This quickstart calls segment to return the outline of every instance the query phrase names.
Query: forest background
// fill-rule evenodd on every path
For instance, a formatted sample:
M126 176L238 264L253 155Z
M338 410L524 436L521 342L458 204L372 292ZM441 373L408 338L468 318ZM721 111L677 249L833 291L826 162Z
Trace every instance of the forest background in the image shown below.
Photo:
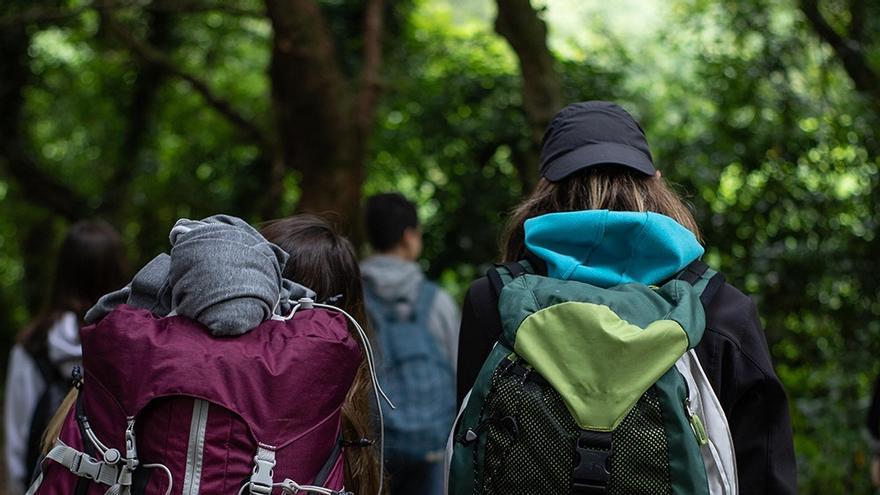
M507 212L536 181L538 144L545 124L564 103L589 99L615 100L631 111L646 129L658 166L692 202L705 236L708 261L757 300L777 370L790 395L802 494L869 493L864 417L873 380L880 369L880 173L880 2L857 0L431 0L5 0L0 7L0 352L5 356L17 333L40 306L60 237L72 220L100 216L114 223L126 238L133 269L168 247L167 234L175 219L226 212L257 222L301 211L333 211L335 220L359 241L361 200L369 194L397 189L418 203L426 237L424 267L456 296L497 257L497 242Z

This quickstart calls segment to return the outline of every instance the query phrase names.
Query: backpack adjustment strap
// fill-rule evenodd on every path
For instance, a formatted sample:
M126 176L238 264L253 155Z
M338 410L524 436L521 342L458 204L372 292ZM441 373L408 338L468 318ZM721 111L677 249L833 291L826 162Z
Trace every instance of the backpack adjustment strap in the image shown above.
M611 432L602 432L581 430L576 445L578 457L578 463L574 470L571 494L576 495L597 495L606 493L607 486L610 474L609 469L609 459L613 453L612 436Z
M273 479L274 474L273 470L276 463L275 456L275 448L260 444L254 460L255 465L251 476L249 480L250 488L250 494L255 495L270 495L272 491L274 482Z
M77 476L89 479L107 485L116 485L120 473L118 467L96 459L86 454L66 445L59 440L46 456L47 458L52 460L65 467Z
M127 487L132 485L133 475L139 464L136 445L136 441L134 432L135 418L129 417L125 434L126 456L122 465L120 474L117 482L120 486Z

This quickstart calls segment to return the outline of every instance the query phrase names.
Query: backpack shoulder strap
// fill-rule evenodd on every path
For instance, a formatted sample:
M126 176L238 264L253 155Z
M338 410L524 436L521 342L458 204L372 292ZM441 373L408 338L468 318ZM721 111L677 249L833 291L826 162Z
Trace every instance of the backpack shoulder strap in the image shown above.
M396 306L397 302L391 302L383 300L375 294L368 284L364 284L364 290L365 306L369 317L375 319L372 324L389 323L394 322L399 320ZM412 304L410 321L422 322L426 321L439 289L438 285L426 279L420 285L418 289L419 292ZM408 303L404 299L398 303Z
M496 300L500 294L503 287L511 281L520 276L527 274L532 274L536 273L530 262L526 260L518 262L510 262L497 264L488 270L487 276L494 292Z
M436 284L426 279L421 284L418 295L412 307L412 311L413 319L419 322L424 322L428 320L428 316L436 298L439 288Z
M675 278L685 281L695 287L700 293L700 299L704 309L708 307L720 289L725 283L725 277L720 273L712 269L703 261L697 259L684 268Z

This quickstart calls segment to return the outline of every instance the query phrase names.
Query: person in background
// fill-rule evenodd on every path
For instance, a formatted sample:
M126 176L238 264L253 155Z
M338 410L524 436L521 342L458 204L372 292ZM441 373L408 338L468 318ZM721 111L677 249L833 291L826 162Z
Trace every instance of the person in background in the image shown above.
M455 414L455 371L460 313L456 304L448 294L426 278L418 262L422 249L422 237L415 205L398 193L386 193L369 197L366 208L366 229L368 240L375 254L361 263L368 314L378 336L380 360L379 374L384 388L398 408L385 410L386 422L386 458L391 481L391 495L414 493L430 495L443 493L443 451Z
M6 379L4 405L5 453L8 472L7 494L12 495L23 493L39 457L41 436L50 419L69 390L72 370L82 362L79 330L86 312L103 294L124 285L127 275L127 265L122 240L116 230L103 220L79 221L71 226L62 244L56 260L54 276L42 309L36 317L22 332L17 343L11 350Z

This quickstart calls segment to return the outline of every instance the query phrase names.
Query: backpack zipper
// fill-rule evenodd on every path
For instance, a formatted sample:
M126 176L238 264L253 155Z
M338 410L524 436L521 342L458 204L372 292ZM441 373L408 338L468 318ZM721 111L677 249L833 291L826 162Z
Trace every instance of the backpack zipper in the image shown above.
M691 405L691 386L687 377L682 373L683 382L685 386L685 390L684 407L692 430L698 443L701 447L709 444L709 438L702 421L693 409Z
M692 410L689 396L684 402L685 408L691 427L700 446L704 446L709 443L709 439L702 421L698 415Z
M210 405L207 401L199 399L194 399L187 453L182 494L185 495L195 495L199 493L202 473L205 441L205 436L208 416Z

